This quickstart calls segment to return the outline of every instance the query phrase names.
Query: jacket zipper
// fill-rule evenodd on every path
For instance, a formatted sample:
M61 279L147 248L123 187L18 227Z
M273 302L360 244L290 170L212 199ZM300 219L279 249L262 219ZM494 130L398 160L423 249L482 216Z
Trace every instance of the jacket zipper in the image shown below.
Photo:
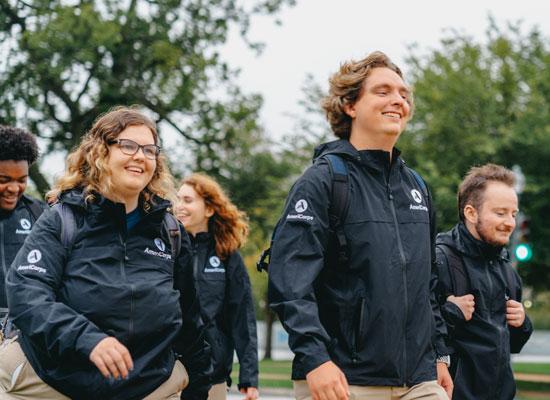
M500 325L496 325L499 335L498 351L497 356L498 357L496 365L496 375L497 379L499 379L502 362L500 362L500 358L502 358L502 330ZM493 297L493 281L491 277L490 268L493 268L493 262L494 261L490 260L486 269L487 280L489 285L489 292L492 299ZM492 317L492 301L489 305L485 304L488 312L488 319L491 325L493 324Z
M406 329L408 317L408 299L407 282L406 259L404 252L400 235L399 227L394 202L394 197L389 183L388 181L387 188L388 198L390 202L390 207L396 232L397 244L402 267L404 302L405 313L403 331L404 338L403 343L403 386L406 386L407 381L406 376L407 360Z
M130 285L130 310L128 330L128 343L132 340L134 328L133 313L134 315L134 289L135 291L134 285ZM128 259L127 253L126 242L121 234L119 232L119 236L123 249L123 256L120 263L120 273L125 283L127 280L125 268L126 268L126 262Z

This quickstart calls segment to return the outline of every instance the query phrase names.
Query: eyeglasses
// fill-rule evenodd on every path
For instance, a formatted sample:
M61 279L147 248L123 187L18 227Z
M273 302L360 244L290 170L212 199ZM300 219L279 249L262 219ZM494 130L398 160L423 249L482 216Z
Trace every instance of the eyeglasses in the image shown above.
M118 144L120 149L124 154L132 156L135 155L141 148L145 157L152 160L156 158L160 152L161 148L155 144L151 144L141 145L132 140L128 139L117 139L109 142L109 144Z

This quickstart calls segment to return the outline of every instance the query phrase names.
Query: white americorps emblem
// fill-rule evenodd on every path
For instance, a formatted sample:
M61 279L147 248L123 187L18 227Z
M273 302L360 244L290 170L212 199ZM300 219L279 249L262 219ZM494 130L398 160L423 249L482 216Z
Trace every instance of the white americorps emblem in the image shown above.
M154 241L154 242L158 249L162 252L164 252L166 247L164 242L159 238L155 238Z
M299 213L302 213L306 211L308 207L308 204L306 200L305 199L301 199L297 201L295 207L295 211Z
M40 261L42 257L41 253L38 249L34 249L29 252L27 257L27 261L32 264L36 263Z
M20 220L20 224L22 228L26 230L31 229L31 222L27 219L23 218Z
M422 196L420 192L418 190L414 189L410 191L412 192L411 193L412 197L413 198L415 202L420 203L422 202Z
M221 264L220 260L217 256L213 256L209 258L210 265L215 268L217 268Z

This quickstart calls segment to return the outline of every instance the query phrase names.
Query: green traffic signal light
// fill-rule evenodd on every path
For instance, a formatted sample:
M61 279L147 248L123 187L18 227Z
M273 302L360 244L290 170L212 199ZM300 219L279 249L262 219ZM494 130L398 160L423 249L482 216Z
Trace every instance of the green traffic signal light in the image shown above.
M530 245L525 243L520 243L522 244L517 245L515 249L515 255L517 260L521 262L529 261L532 257L533 253L532 254L532 249Z

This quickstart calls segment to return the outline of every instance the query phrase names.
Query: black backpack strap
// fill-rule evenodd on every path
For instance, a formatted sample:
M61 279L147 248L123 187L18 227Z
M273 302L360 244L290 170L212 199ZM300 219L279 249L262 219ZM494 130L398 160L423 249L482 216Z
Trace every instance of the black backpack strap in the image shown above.
M343 228L343 224L347 216L349 205L349 178L348 169L345 161L339 156L335 154L328 154L324 156L328 161L329 166L332 178L331 204L329 210L329 217L330 225L335 235L338 246L338 264L346 266L349 262L349 246Z
M179 224L174 215L168 212L166 212L164 216L163 223L163 228L166 232L170 241L172 252L172 259L175 260L179 256L181 248L181 232L179 226Z
M462 259L453 248L442 243L438 243L436 246L445 256L447 261L449 274L451 279L452 293L456 296L462 296L470 293L471 289L470 279Z
M44 210L44 209L39 203L39 202L34 200L30 198L25 195L24 194L22 198L26 207L33 218L34 222L36 222Z
M424 180L423 179L414 169L407 167L408 169L412 174L415 180L421 188L423 193L426 197L427 199L429 196L427 186Z
M74 214L70 206L61 202L57 202L52 207L59 215L61 219L61 231L60 236L61 242L67 251L71 250L73 246L76 234L76 222Z

